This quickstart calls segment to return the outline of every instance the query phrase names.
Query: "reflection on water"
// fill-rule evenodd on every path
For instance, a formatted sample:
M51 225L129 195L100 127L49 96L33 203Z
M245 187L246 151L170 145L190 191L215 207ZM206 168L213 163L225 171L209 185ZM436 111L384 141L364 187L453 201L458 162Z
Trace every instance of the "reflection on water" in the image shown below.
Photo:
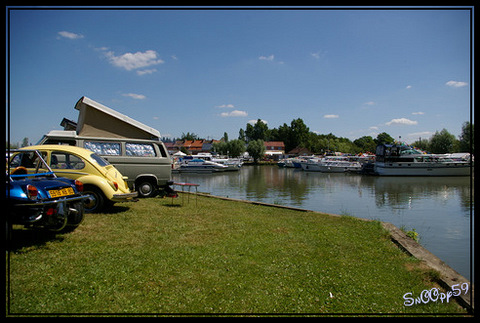
M273 166L244 166L240 171L211 174L173 174L173 180L200 184L198 191L216 195L298 207L327 213L342 214L389 222L409 230L413 228L419 233L420 243L464 276L470 280L470 220L473 215L474 204L470 189L470 177L385 177L350 174L333 174L304 171Z

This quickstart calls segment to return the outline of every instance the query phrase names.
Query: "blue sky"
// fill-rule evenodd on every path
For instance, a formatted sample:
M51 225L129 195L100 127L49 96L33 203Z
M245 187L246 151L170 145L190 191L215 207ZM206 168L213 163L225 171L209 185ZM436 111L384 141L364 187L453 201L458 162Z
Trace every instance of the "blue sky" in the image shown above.
M9 24L11 142L21 142L25 136L34 144L48 131L61 128L60 121L65 117L76 121L79 113L73 107L79 98L86 96L158 130L164 136L178 137L187 132L206 138L220 139L226 131L231 139L237 138L239 130L252 120L264 119L271 129L301 117L311 131L355 139L384 132L408 142L428 137L444 128L458 137L463 122L470 120L470 11L465 9L400 10L396 9L380 10L227 10L49 10L45 9L21 10L9 8Z

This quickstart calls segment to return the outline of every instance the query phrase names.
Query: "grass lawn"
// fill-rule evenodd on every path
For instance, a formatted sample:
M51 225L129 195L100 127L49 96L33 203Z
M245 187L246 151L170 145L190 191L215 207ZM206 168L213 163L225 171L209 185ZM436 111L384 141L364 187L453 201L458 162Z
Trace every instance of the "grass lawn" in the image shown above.
M114 314L245 313L340 313L349 314L390 313L467 313L453 301L405 306L403 295L410 291L415 298L424 290L437 286L430 278L435 276L431 271L423 269L419 262L403 253L393 244L379 222L366 222L350 217L334 217L312 212L304 212L203 197L198 197L198 206L193 196L184 198L184 206L178 206L182 198L174 200L154 198L116 205L109 213L87 214L84 222L72 233L55 235L15 229L12 250L7 257L9 264L9 296L7 292L7 314Z

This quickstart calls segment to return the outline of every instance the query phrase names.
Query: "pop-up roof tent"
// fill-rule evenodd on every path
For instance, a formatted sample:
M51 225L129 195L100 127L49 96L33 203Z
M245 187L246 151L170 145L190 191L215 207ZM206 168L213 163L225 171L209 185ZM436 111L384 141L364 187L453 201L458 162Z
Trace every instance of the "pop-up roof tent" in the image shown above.
M143 124L131 118L101 104L84 96L75 104L75 109L79 110L79 115L76 129L77 135L92 137L119 138L154 139L160 140L160 134L157 130Z

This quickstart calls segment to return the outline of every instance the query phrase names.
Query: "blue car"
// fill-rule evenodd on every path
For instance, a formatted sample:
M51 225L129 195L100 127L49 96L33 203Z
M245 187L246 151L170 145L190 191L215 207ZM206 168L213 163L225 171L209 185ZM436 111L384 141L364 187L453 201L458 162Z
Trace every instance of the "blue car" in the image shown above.
M33 150L22 150L20 154L16 154L10 161L7 155L6 191L7 205L8 209L6 222L8 235L14 223L29 228L44 229L57 232L66 232L73 231L84 219L84 204L90 195L82 195L83 185L80 181L65 178L57 177L47 164L39 151ZM34 170L28 169L24 165L31 165Z

